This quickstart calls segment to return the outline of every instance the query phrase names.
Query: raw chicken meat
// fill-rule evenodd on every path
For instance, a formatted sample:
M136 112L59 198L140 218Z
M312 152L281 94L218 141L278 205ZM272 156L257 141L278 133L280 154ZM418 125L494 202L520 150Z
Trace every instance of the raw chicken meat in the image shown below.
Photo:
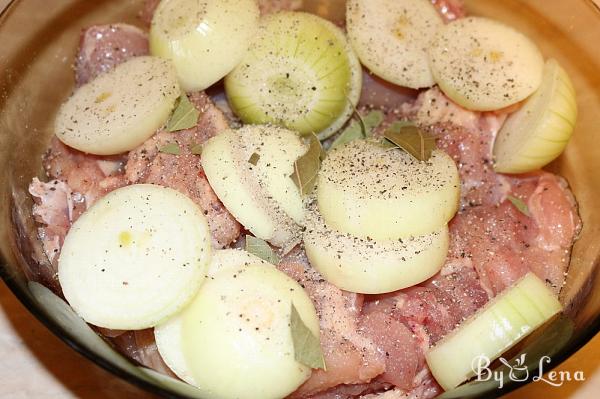
M431 131L438 139L438 146L451 155L457 164L461 179L461 209L450 224L451 246L448 259L443 270L458 270L463 266L476 269L482 284L490 296L497 294L531 269L558 292L562 286L569 259L571 246L581 227L575 201L563 179L550 173L541 171L524 175L502 175L494 171L491 151L496 134L506 117L508 110L491 113L478 113L465 110L450 101L438 89L434 88L420 95L414 104L404 108L407 117ZM510 202L516 198L526 203L530 217L520 211Z
M156 184L172 188L185 194L195 202L204 212L207 217L213 240L213 245L217 248L223 248L236 240L241 232L241 226L227 210L217 197L209 184L201 166L200 157L191 152L192 147L201 144L211 137L228 128L227 122L221 111L217 109L208 97L203 93L191 93L189 99L201 113L198 123L195 127L174 133L161 131L140 146L129 153L125 174L129 183L147 183ZM180 149L180 154L176 155L160 152L160 148L169 143L177 143Z
M53 137L49 149L44 157L43 163L47 175L51 180L47 182L42 182L35 177L29 187L29 191L35 201L32 214L41 225L37 230L45 253L52 266L53 276L55 280L58 264L58 256L66 234L72 223L94 202L109 192L126 184L122 174L122 166L123 162L121 157L101 158L81 153L62 144L57 138Z
M126 158L124 156L102 157L84 153L67 146L55 136L51 140L50 146L43 159L44 170L49 178L55 179L65 182L73 192L82 194L86 207L91 206L94 202L109 192L126 184L123 175L123 166Z
M430 0L447 23L452 21L466 16L466 12L463 0Z
M389 294L365 297L360 316L359 330L373 341L379 354L385 354L385 370L369 384L345 385L324 391L320 397L344 398L357 397L371 389L384 390L394 385L394 389L382 394L382 398L431 398L442 391L429 373L424 361L424 352L479 309L492 297L513 283L531 269L558 292L562 284L568 263L570 249L580 227L575 202L563 179L543 171L519 176L500 175L494 172L491 151L495 135L511 109L492 113L478 113L466 111L446 98L437 88L420 93L416 100L402 105L398 111L389 113L389 118L396 118L400 115L415 122L436 135L439 147L449 153L457 163L462 181L462 194L460 211L450 223L451 244L447 260L440 273L422 284ZM524 215L509 199L515 197L524 201L531 216Z
M221 248L232 242L239 236L240 226L216 197L202 172L198 157L189 153L186 146L180 157L159 153L158 149L161 142L166 142L174 134L163 132L152 137L138 149L126 154L108 157L102 157L83 153L67 146L54 136L44 157L43 163L46 174L52 180L46 184L36 179L31 184L29 190L36 203L33 212L36 219L41 225L38 230L44 251L52 266L52 279L56 278L58 256L67 231L80 214L97 200L111 191L129 184L144 182L159 184L176 189L190 196L204 211L209 221L215 247ZM93 26L83 32L76 64L76 80L79 85L84 83L131 57L148 54L147 34L134 26L123 24ZM228 126L222 114L203 93L191 94L191 100L202 114L196 127L176 134L177 140L184 144L200 144Z
M140 29L134 26L126 24L112 24L108 25L96 25L84 30L81 36L80 45L76 61L75 72L76 70L76 82L78 86L85 84L100 74L108 71L124 61L132 57L146 55L149 53L148 39L146 33Z
M110 339L118 351L142 365L174 378L178 378L176 376L163 361L158 351L154 336L154 329L148 329L123 332Z
M499 111L482 113L467 111L451 101L437 88L420 92L399 88L367 75L360 106L385 109L387 116L385 124L399 118L411 120L435 135L439 147L451 155L457 164L461 179L461 200L459 212L450 223L451 242L447 259L439 274L416 286L384 295L366 295L344 292L326 281L308 262L302 248L295 248L277 267L300 283L314 302L320 321L321 339L327 370L314 370L310 378L292 394L291 398L339 399L354 398L423 399L435 397L441 390L429 372L423 356L428 349L479 309L489 300L531 269L558 293L561 288L568 265L571 246L581 227L574 199L563 178L541 171L519 176L495 174L491 152L495 135L509 113L520 105ZM189 93L189 99L202 114L196 127L174 133L161 131L130 153L112 157L96 157L73 150L54 138L44 159L44 166L50 182L32 181L30 191L36 202L32 213L40 224L39 235L55 273L61 245L70 226L85 209L108 192L124 185L139 183L153 183L173 188L187 195L201 207L208 219L215 247L222 248L240 242L241 227L215 195L204 174L198 155L192 153L191 148L229 127L223 114L204 93ZM130 24L93 26L83 32L76 66L77 85L81 85L132 56L148 54L147 34ZM119 350L141 364L173 377L159 355L151 329L136 332L101 330ZM465 16L464 8L460 0L430 0L447 22ZM299 7L301 2L293 0L259 0L262 13ZM140 16L148 25L159 0L148 0ZM181 150L179 156L161 152L160 147L175 142ZM517 209L515 199L522 201L527 209Z
M362 295L342 291L323 279L317 271L310 266L303 251L296 249L288 254L281 262L278 267L304 287L315 305L320 320L321 332L321 343L324 353L327 371L315 370L310 378L291 396L296 397L309 397L314 394L342 384L359 384L369 382L385 370L385 360L383 354L378 352L375 344L359 329L359 317L363 299Z
M405 325L401 319L394 314L396 308L381 301L374 301L366 304L363 309L360 326L361 330L375 342L379 351L385 355L385 372L381 375L380 380L391 384L402 389L409 390L413 388L413 383L418 371L422 369L425 363L424 356L419 344L417 336Z

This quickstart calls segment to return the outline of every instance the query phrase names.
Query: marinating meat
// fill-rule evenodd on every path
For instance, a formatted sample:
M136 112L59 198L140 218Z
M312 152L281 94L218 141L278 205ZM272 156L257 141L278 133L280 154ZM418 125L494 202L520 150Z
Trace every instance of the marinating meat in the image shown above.
M49 178L65 182L73 192L82 194L86 207L91 206L94 202L111 191L126 184L123 175L124 156L101 157L83 153L65 145L54 136L51 140L50 146L43 159L44 170Z
M33 215L37 222L42 226L38 228L38 235L41 241L43 249L51 265L52 269L47 271L46 280L53 281L57 272L57 268L58 256L65 236L75 216L75 207L81 203L80 196L74 197L73 193L68 185L63 182L58 180L54 180L47 182L43 182L35 177L29 187L29 192L34 199L35 203L33 207Z
M442 16L446 22L450 22L459 18L466 17L466 12L464 4L462 0L431 0L431 1L435 7Z
M462 183L461 208L450 224L451 243L447 260L440 273L422 284L389 294L373 296L365 296L360 314L359 331L371 339L378 353L384 355L384 371L369 384L344 385L324 392L323 397L347 398L360 396L378 383L380 391L391 385L398 387L380 397L433 397L441 390L429 373L424 361L424 352L483 306L493 296L510 286L526 273L531 270L559 291L568 265L570 248L580 228L580 222L573 197L563 179L547 172L540 172L517 176L499 175L493 169L491 150L496 133L505 119L505 112L478 113L465 110L447 99L439 90L435 88L422 93L415 101L405 103L392 117L404 115L434 133L438 140L438 146L450 154L458 165ZM510 195L523 200L532 216L527 216L508 200ZM324 375L328 372L317 371Z
M359 384L369 382L385 370L385 360L383 355L377 351L375 343L359 329L359 318L362 302L362 295L342 291L323 279L317 271L310 266L302 250L296 249L286 256L278 266L281 270L300 283L306 290L316 306L321 328L321 342L328 371L315 370L310 378L291 396L296 397L308 397L341 384Z
M495 137L506 116L504 112L478 113L465 110L450 101L436 88L421 94L413 106L403 107L408 117L431 131L438 139L438 146L451 155L457 164L461 178L461 209L450 224L451 238L451 247L444 271L463 266L475 268L482 284L491 297L510 285L530 270L546 281L558 292L562 285L569 259L570 249L581 227L575 201L564 180L557 176L543 171L522 175L503 175L494 172L491 151ZM526 215L512 204L509 198L518 198L526 204L530 216Z
M379 352L385 355L385 371L378 380L389 383L404 390L413 389L415 376L424 367L425 361L418 337L404 324L402 320L394 315L396 308L387 306L384 301L375 301L365 304L361 317L360 330L372 339L376 345Z
M192 153L192 147L203 143L211 137L228 128L227 122L221 111L217 109L208 97L203 93L192 93L188 98L201 113L197 125L193 128L173 133L161 131L140 146L129 153L128 161L125 167L125 175L129 184L142 183L156 184L172 188L185 194L200 206L207 218L213 239L213 245L217 248L222 248L234 242L239 236L241 229L240 225L231 214L227 211L210 186L202 169L199 156ZM180 149L180 154L176 155L160 152L160 148L169 143L177 143Z
M132 57L146 55L149 53L148 39L146 33L140 29L134 26L126 24L112 24L108 25L98 25L85 29L82 33L75 67L76 75L76 82L78 86L83 85L100 74L106 72L126 60Z
M84 153L67 146L54 135L43 159L44 170L51 181L44 183L35 178L28 189L36 202L33 213L40 225L38 231L45 253L53 267L53 280L57 271L58 256L68 229L81 213L106 194L125 185L144 182L158 184L176 189L191 197L205 211L213 236L213 244L220 249L236 240L240 232L240 225L223 206L214 193L202 171L198 156L190 154L190 144L200 144L229 126L223 115L203 93L190 94L190 99L201 113L197 126L178 133L159 132L131 153L114 156L97 156ZM76 68L77 82L81 84L131 57L147 53L147 38L145 33L137 28L122 24L90 27L83 35ZM172 137L182 145L182 155L176 156L158 152L162 143L169 142ZM120 46L118 53L115 46Z
M448 255L440 272L420 284L394 292L377 295L366 295L344 291L327 281L311 266L301 245L289 252L276 267L301 285L314 303L320 323L320 340L327 370L318 369L289 397L323 399L376 398L430 399L443 391L430 373L424 357L428 350L492 299L531 270L558 293L564 282L572 245L582 227L576 203L565 180L549 172L537 171L521 175L495 173L492 149L496 135L509 114L520 108L521 103L495 112L470 112L450 100L436 87L421 91L398 87L364 71L364 78L359 108L383 110L386 119L374 134L380 136L390 123L399 120L409 120L435 136L438 148L449 154L456 163L460 175L461 191L459 211L449 223L450 241ZM187 196L201 208L208 222L214 248L240 248L244 245L243 228L218 198L204 173L199 152L202 144L231 126L224 114L205 92L193 92L186 95L201 115L195 127L175 132L161 129L141 145L127 153L113 156L97 156L83 153L67 146L53 136L43 162L48 182L34 178L28 189L34 200L33 214L39 225L39 237L52 268L51 279L55 279L61 247L71 226L94 202L116 189L128 185L146 183L172 188ZM149 54L148 32L127 24L94 25L82 32L75 68L77 86L81 86L129 58ZM175 378L159 354L152 329L131 331L97 328L120 352L143 365ZM461 0L430 0L445 21L449 22L465 16L465 9ZM302 0L258 0L262 14L301 8ZM147 0L138 17L149 26L159 0ZM220 86L210 89L228 110L228 101ZM164 150L165 145L177 145L178 153ZM230 120L240 123L231 110Z
M130 331L123 332L112 338L112 342L119 351L125 355L133 359L142 365L155 370L169 376L176 378L176 377L164 362L159 354L155 340L153 328L144 330Z
M46 255L52 265L54 274L57 272L58 255L67 232L73 222L90 206L97 200L109 192L126 184L122 174L123 157L102 158L85 154L64 145L57 138L53 136L49 149L44 157L43 164L47 175L51 180L47 182L43 182L36 178L32 182L28 188L36 203L33 209L33 214L41 225L37 230Z

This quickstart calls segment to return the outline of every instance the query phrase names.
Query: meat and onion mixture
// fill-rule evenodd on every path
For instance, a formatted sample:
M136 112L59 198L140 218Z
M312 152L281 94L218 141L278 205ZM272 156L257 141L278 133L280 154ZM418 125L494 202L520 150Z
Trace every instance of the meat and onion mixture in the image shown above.
M555 59L546 59L529 37L493 19L467 14L460 0L347 0L345 24L302 11L303 0L149 0L140 8L138 26L118 22L84 28L74 62L74 89L57 112L53 134L43 160L45 177L33 179L28 189L35 201L33 211L45 257L39 260L39 276L112 346L135 362L196 387L206 398L431 398L474 377L471 362L475 356L498 357L562 310L558 297L568 271L571 248L581 228L576 201L564 178L541 169L562 153L573 131L577 115L574 89L568 75Z

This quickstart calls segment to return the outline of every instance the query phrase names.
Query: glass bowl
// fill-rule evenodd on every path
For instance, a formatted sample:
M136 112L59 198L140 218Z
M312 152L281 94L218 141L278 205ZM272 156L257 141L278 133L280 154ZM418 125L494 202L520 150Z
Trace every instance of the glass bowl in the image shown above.
M42 176L41 156L52 133L51 124L58 106L70 93L74 85L72 67L81 29L89 25L121 21L137 24L136 14L143 0L65 0L49 2L45 0L18 0L11 3L0 16L0 41L2 48L0 59L0 204L0 273L5 282L26 307L55 334L73 348L95 363L128 381L152 392L167 397L200 398L201 392L185 384L134 364L117 353L86 324L58 297L45 287L40 267L49 267L36 259L43 259L31 213L32 201L27 191L28 184L34 176ZM531 380L542 356L549 356L551 360L545 366L546 371L564 361L594 336L600 330L600 279L597 266L600 260L600 167L600 55L597 49L600 38L600 11L591 0L547 0L466 0L470 13L496 18L510 24L533 38L546 56L558 59L571 75L577 92L580 115L574 137L564 154L548 168L567 178L578 200L584 227L573 251L567 282L561 293L561 300L565 306L564 314L533 334L510 352L514 355L527 352L528 379L521 376L524 381L503 381L501 390L498 381L472 382L442 395L447 398L460 397L494 397L502 395ZM305 8L336 21L343 20L344 0L305 0Z

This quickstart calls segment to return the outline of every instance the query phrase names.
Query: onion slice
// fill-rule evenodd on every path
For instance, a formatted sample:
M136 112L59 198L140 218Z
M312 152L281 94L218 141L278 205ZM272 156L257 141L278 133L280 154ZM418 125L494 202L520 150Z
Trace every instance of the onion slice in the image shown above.
M477 313L467 320L456 330L436 344L426 355L427 364L439 384L446 390L452 389L476 374L472 367L479 359L494 360L552 317L561 311L562 307L559 301L549 288L534 273L528 273L513 286L496 297Z

